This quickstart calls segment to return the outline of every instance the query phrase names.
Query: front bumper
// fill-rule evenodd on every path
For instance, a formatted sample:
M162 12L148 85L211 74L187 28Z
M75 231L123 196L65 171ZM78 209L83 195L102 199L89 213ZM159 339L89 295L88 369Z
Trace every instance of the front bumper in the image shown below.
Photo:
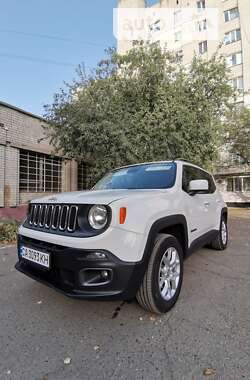
M19 271L34 279L72 298L85 299L125 300L132 299L136 294L141 282L143 275L143 268L141 263L129 263L122 261L108 251L103 251L107 257L106 259L100 259L90 260L86 257L92 251L90 250L71 248L40 241L20 235L18 237L18 256L19 260L14 267ZM108 283L89 286L83 286L81 279L80 272L87 268L96 269L111 270L113 276ZM51 257L51 266L50 270L44 269L38 265L31 263L20 256L20 249L21 245L31 248L50 253Z

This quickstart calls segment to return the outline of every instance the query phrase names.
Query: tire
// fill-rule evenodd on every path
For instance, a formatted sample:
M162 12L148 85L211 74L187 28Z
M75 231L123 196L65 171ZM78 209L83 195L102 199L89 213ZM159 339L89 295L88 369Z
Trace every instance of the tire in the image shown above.
M168 312L175 304L179 296L181 290L183 278L183 250L178 240L173 235L159 234L156 239L154 245L147 269L140 287L136 296L138 302L144 309L153 313L160 314Z
M225 216L222 216L220 225L220 229L215 239L211 243L211 247L216 250L224 250L227 248L228 242L228 230L227 221ZM223 235L224 233L224 237Z

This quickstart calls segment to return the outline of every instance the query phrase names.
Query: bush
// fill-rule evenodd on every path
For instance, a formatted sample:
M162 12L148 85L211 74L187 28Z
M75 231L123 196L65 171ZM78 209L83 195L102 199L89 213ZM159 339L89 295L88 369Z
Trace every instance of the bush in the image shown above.
M9 243L14 242L16 241L18 226L19 226L17 222L14 222L10 223L1 223L0 226L0 243Z

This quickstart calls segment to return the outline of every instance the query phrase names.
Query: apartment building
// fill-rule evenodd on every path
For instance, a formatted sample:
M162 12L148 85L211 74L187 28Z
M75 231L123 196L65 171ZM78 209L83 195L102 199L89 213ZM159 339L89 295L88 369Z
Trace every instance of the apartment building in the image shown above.
M157 13L155 21L149 26L150 30L144 38L152 42L158 42L161 46L177 53L184 65L188 65L192 60L194 54L201 55L208 59L217 50L226 57L227 62L232 74L231 77L232 85L236 88L248 91L250 87L250 2L247 0L162 0L159 2L154 2L153 8L170 11L169 26L169 30L165 28L161 30L161 20L157 18L160 13ZM118 3L118 8L146 8L146 1L142 0L120 0ZM124 53L133 46L133 41L123 40L119 40L117 47L119 53ZM189 25L194 25L196 31L195 38L187 39L187 21L189 21ZM218 28L216 34L211 37L209 30L211 21L214 21L213 26ZM245 104L250 105L250 95L244 95L239 101L244 101ZM189 9L198 10L194 12L187 13ZM216 20L210 20L213 15ZM170 37L172 32L173 38Z
M6 218L10 218L20 219L25 214L27 202L32 199L64 191L68 191L81 190L86 188L86 183L87 169L85 163L78 163L74 161L67 160L60 156L53 153L53 148L45 137L43 126L46 125L46 121L40 117L6 103L0 101L0 220Z
M151 11L151 18L147 30L141 27L141 39L157 43L163 48L175 52L179 61L188 67L195 54L209 59L216 51L225 56L230 72L232 86L236 89L241 90L236 102L250 107L250 94L245 93L250 90L250 0L171 0L149 1L139 0L119 0L118 5L119 10L134 8L140 15L140 10L147 9L155 10L155 14ZM240 165L232 161L230 164L222 159L215 175L227 203L250 204L250 167ZM118 35L117 47L118 53L123 54L132 48L134 40L126 38L120 39ZM191 34L187 37L191 30L196 33Z

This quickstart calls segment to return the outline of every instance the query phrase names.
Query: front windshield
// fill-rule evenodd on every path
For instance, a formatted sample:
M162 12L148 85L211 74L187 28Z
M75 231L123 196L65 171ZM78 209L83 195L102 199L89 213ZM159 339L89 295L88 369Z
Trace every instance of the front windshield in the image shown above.
M125 189L166 189L171 187L174 185L176 177L176 164L173 162L169 163L162 163L144 164L127 167L115 170L107 174L94 186L93 190Z

